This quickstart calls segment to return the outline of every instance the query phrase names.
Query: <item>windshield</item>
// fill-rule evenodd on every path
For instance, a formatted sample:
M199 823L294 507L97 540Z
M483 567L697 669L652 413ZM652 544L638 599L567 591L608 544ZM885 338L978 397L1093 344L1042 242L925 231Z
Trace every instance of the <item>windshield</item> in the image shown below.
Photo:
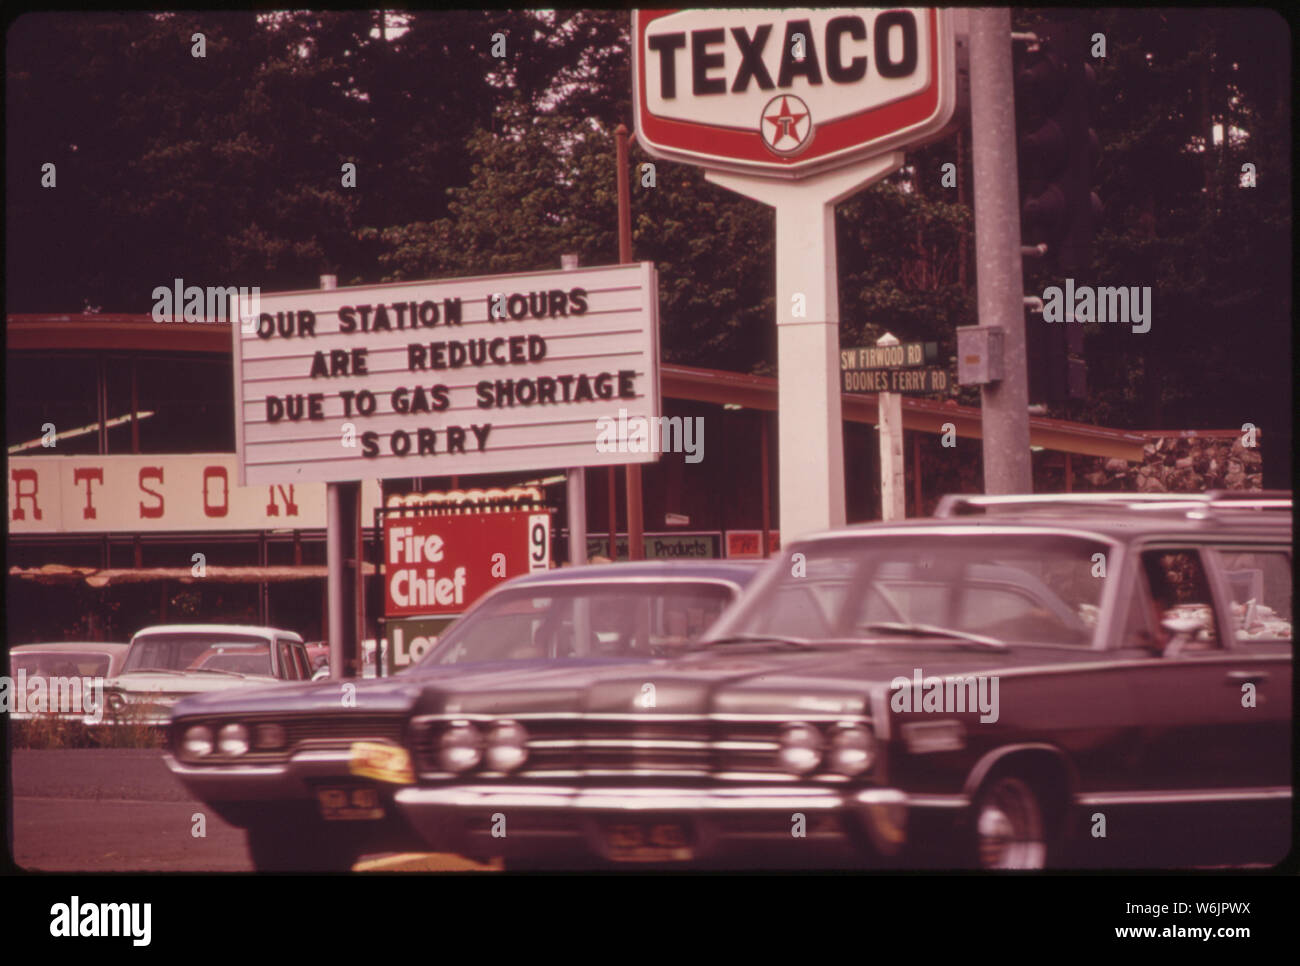
M188 666L192 670L208 670L227 671L250 675L273 676L270 655L270 647L265 641L254 644L224 643L206 651Z
M100 677L108 675L111 659L109 655L95 652L81 652L62 651L58 652L32 652L12 654L11 659L14 676L22 669L27 675Z
M1091 641L1104 582L1092 555L1107 553L1107 544L1082 538L1047 534L940 534L917 531L913 534L829 539L796 545L750 590L742 604L709 632L708 641L739 637L794 638L805 641L897 641L899 626L918 625L989 637L1005 643L1030 642L1088 647Z
M265 639L256 636L209 632L165 633L137 637L132 644L122 672L157 670L183 671L198 666L197 662L213 661L228 654L232 661L245 658L255 662L259 670L244 673L271 675L269 645ZM236 670L241 669L220 662L204 665L215 669Z
M548 659L648 657L677 653L702 633L734 597L733 589L721 584L666 581L641 583L613 582L576 585L542 585L497 593L455 624L417 666L424 667L460 663Z

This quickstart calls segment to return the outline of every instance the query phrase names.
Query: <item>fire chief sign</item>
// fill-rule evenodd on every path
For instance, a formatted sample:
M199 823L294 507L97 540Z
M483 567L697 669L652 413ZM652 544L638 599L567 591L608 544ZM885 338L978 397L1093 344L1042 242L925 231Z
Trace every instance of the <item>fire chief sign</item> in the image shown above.
M597 448L602 418L659 417L656 274L650 262L600 268L261 295L257 313L234 328L236 439L242 485L493 473L649 461L658 455Z
M650 153L667 159L736 172L796 178L938 136L951 121L957 98L954 37L949 12L926 8L812 9L639 11L634 14L634 85L637 137Z
M471 603L487 591L511 577L550 568L550 514L516 510L511 512L437 516L388 516L384 522L385 615L393 617L463 613Z

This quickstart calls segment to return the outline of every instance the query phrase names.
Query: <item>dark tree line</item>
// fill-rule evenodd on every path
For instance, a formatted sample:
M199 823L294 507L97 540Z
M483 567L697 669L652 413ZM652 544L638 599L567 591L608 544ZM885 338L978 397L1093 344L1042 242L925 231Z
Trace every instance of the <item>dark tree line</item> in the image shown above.
M617 259L613 128L630 122L630 17L625 11L333 12L25 15L7 34L7 308L9 312L149 311L152 288L179 276L196 285L258 285L265 291L315 286L321 273L336 273L341 284L554 268L566 251L593 265ZM1097 63L1096 125L1102 146L1098 189L1107 206L1093 246L1092 276L1099 284L1152 285L1155 318L1145 336L1108 328L1088 333L1089 399L1055 414L1127 428L1263 427L1270 471L1289 481L1291 252L1289 27L1268 10L1135 10L1070 11L1107 38L1107 57ZM903 339L939 340L945 357L955 353L955 326L976 323L969 120L956 136L909 154L907 169L841 205L838 226L842 343L867 344L887 330ZM774 370L772 216L762 206L707 184L698 169L656 161L652 188L640 165L652 160L633 147L634 254L659 266L664 355L670 361L744 371ZM1019 29L1066 12L1014 11ZM1027 291L1055 281L1027 262ZM57 165L57 189L41 188L41 165ZM957 163L958 186L942 185L941 167ZM1244 163L1255 164L1256 187L1240 187ZM342 165L356 164L356 188L342 186ZM207 56L192 57L194 33L203 33Z

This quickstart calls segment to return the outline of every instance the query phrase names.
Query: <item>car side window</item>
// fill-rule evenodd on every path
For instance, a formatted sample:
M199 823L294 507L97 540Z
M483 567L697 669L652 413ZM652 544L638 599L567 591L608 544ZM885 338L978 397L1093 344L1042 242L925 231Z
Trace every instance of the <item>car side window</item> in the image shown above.
M1293 634L1292 599L1292 567L1289 554L1280 549L1252 550L1225 549L1213 551L1224 576L1231 598L1231 620L1236 640L1246 642L1290 642Z
M300 676L298 667L294 659L292 642L286 639L277 639L277 643L279 667L279 677L286 680L299 680Z
M1211 590L1199 552L1192 548L1162 548L1143 551L1141 562L1150 593L1151 622L1161 647L1177 641L1181 650L1192 652L1218 649L1220 639Z
M304 644L296 642L292 644L293 654L298 667L299 675L299 680L310 680L312 673Z

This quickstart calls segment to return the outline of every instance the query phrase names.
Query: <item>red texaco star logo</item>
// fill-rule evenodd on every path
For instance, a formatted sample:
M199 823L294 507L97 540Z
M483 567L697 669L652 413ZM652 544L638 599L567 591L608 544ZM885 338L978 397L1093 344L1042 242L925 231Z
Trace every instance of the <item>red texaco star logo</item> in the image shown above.
M775 153L785 155L797 153L808 145L813 127L808 107L801 99L793 95L781 94L769 101L761 113L760 132L765 144Z

